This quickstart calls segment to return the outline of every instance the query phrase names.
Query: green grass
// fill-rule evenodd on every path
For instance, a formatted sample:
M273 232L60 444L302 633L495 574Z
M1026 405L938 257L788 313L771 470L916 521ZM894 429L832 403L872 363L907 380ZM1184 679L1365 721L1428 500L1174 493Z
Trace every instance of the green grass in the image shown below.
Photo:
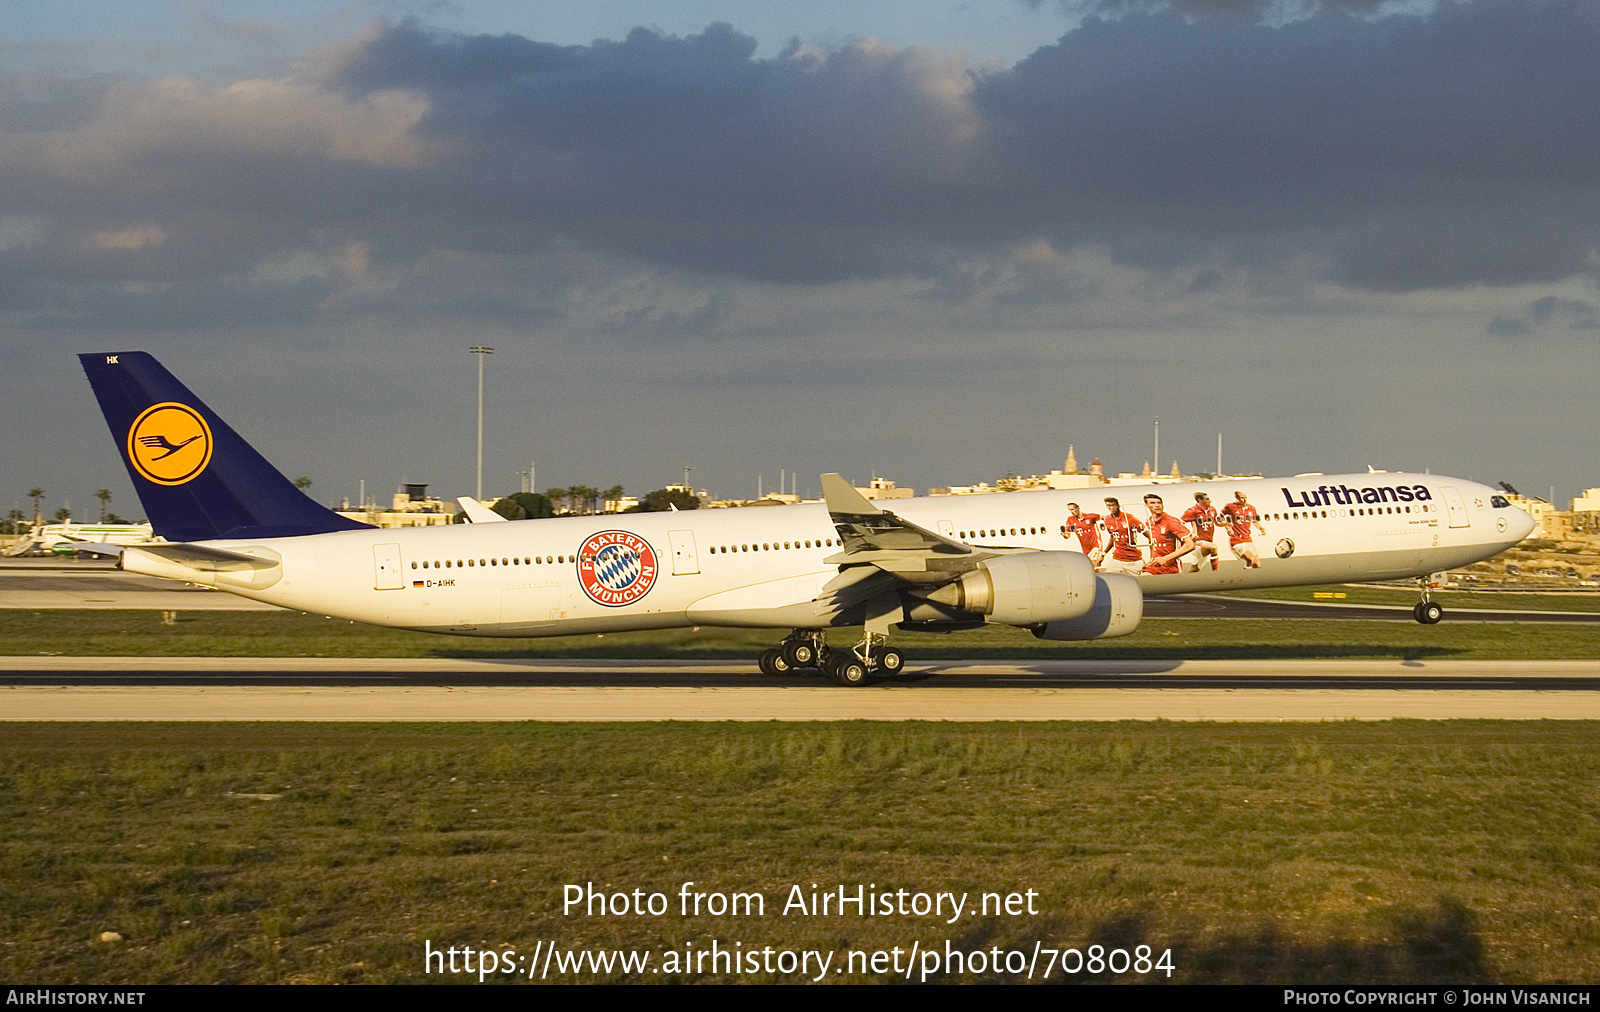
M424 943L533 951L536 943L681 952L688 943L844 950L953 944L959 948L1087 946L1172 948L1176 981L1341 983L1591 981L1600 975L1600 728L1593 723L1398 722L1309 725L1070 724L1022 725L378 725L0 724L0 978L27 983L420 982ZM935 891L1038 891L1038 916L970 917L951 927L926 917L787 917L777 914L791 884ZM764 918L562 915L563 884L676 894L686 880L707 891L760 891L770 904Z
M290 612L180 612L172 625L163 624L159 611L12 611L0 612L0 655L428 657L453 658L540 657L752 659L782 638L784 630L712 628L533 639L469 638L380 628ZM1473 622L1457 618L1428 628L1409 621L1287 620L1148 619L1134 635L1111 640L1062 643L1037 640L1024 630L996 626L948 635L897 633L893 640L914 660L986 658L1141 659L1397 658L1406 659L1563 659L1600 658L1600 626ZM841 630L830 634L836 642L850 642L857 633Z

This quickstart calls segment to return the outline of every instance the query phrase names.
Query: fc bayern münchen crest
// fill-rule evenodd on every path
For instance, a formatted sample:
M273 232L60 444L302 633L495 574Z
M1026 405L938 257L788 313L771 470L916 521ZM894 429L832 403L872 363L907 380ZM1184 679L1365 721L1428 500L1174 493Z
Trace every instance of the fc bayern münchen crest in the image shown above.
M630 604L642 598L652 587L658 571L656 555L650 545L638 536L624 531L606 531L591 536L580 547L577 557L578 576L584 590L592 600L604 606L617 607Z

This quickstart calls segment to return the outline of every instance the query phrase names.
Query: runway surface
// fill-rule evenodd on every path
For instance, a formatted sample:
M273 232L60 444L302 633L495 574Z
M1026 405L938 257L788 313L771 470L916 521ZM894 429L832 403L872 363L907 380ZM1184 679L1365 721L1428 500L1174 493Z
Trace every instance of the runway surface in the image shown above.
M947 661L920 665L909 676L862 688L837 688L812 675L770 679L741 663L387 659L44 658L0 657L0 720L619 721L658 720L1167 720L1286 721L1411 718L1600 719L1600 661L1200 661L1190 662L1080 661Z

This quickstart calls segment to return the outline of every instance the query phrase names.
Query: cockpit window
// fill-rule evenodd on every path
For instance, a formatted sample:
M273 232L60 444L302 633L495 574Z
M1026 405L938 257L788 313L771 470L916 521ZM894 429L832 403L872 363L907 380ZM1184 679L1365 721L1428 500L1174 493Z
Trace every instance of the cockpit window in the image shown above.
M1492 495L1490 499L1492 508L1509 508L1511 505L1506 497L1499 495Z

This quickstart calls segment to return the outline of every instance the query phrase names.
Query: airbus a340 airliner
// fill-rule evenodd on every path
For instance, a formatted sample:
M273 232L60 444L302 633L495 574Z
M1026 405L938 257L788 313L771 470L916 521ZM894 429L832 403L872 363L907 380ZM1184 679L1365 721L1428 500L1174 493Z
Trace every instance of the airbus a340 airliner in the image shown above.
M1476 562L1518 543L1534 528L1531 518L1485 485L1431 474L1369 473L893 500L893 513L867 500L838 475L822 475L825 504L494 522L383 530L343 518L310 500L153 358L143 352L79 356L154 529L167 543L124 547L119 566L128 571L208 586L278 606L391 627L479 636L528 637L710 625L791 628L759 661L769 674L814 667L845 686L900 672L905 656L887 642L890 629L949 630L997 623L1025 627L1044 639L1082 640L1131 634L1142 620L1144 595L1417 577ZM859 643L830 648L824 630L863 626ZM1427 624L1441 618L1423 580L1415 616Z

